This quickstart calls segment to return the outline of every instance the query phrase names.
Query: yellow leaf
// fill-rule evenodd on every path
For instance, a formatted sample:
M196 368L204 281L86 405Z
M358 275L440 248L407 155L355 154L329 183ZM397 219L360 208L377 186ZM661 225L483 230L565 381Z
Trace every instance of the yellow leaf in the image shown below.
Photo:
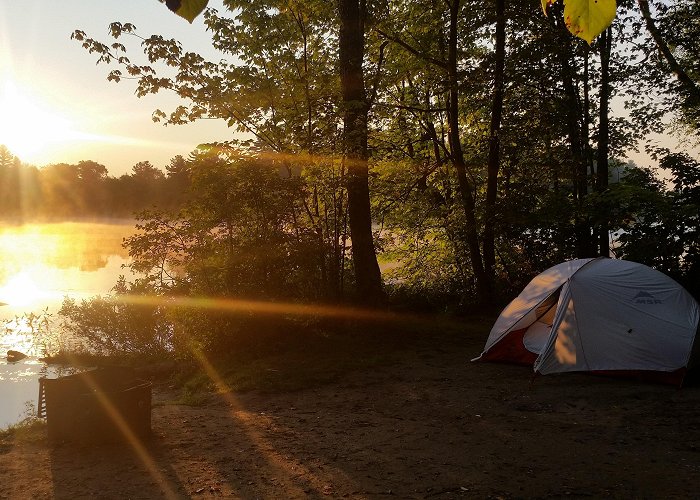
M616 0L564 0L564 16L566 25L570 32L589 43L589 44L613 22L616 12Z
M201 13L208 4L208 0L166 0L165 3L169 9L189 22L192 23L195 18Z
M563 0L564 4L564 12L565 24L571 33L589 43L589 44L613 22L616 12L616 0ZM542 9L546 14L549 6L553 4L556 0L541 0Z

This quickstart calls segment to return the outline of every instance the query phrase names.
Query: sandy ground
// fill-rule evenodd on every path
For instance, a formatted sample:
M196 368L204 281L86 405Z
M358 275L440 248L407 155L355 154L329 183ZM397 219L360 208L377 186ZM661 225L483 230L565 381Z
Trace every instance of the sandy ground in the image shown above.
M92 448L64 445L53 448L43 443L0 446L0 498L203 498L207 497L283 499L290 498L507 498L530 497L697 498L700 494L700 387L677 388L583 375L541 376L532 383L528 368L493 364L471 364L467 361L481 350L483 339L444 338L400 355L396 362L368 373L354 373L333 384L314 389L282 394L226 394L198 407L167 404L169 394L157 391L152 416L153 439L138 453L128 446Z

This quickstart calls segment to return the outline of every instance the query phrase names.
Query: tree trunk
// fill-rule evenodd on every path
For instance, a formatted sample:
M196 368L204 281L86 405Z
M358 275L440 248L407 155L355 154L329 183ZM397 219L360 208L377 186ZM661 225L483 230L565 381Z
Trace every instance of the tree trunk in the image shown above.
M364 2L360 0L338 0L340 19L339 44L340 75L344 113L344 132L345 152L347 160L347 180L349 223L352 243L352 253L358 297L369 304L383 299L384 294L373 241L368 180L368 116L369 108L364 85L363 61L364 55Z
M459 95L457 71L457 54L458 32L457 28L460 0L453 0L449 3L450 13L450 24L448 46L448 83L449 87L448 112L448 137L451 153L451 159L456 171L466 222L466 242L469 250L469 254L476 281L477 298L480 303L486 303L491 297L491 284L484 270L479 244L475 212L475 203L473 187L467 175L465 162L459 134L458 99Z
M485 273L489 281L493 282L495 278L495 224L498 176L500 165L500 133L504 94L504 76L506 31L505 0L495 0L496 20L495 47L495 68L489 141L488 171L485 212L486 216L483 235L483 254Z
M609 101L610 95L609 68L612 40L612 32L609 27L601 36L600 40L601 78L599 112L598 146L597 155L596 189L597 193L604 193L608 187L609 126ZM597 234L600 256L610 257L609 228L607 214L601 214Z

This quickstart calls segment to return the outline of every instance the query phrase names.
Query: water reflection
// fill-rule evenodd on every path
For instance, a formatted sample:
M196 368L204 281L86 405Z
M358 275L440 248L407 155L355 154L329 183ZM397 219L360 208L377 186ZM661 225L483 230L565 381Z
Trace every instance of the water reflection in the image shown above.
M37 331L57 333L60 323L55 316L65 296L80 299L108 293L122 273L128 276L128 270L122 267L128 263L128 253L122 246L122 239L134 233L133 223L129 221L120 223L78 223L32 224L20 226L0 226L0 301L7 304L0 306L0 428L19 420L25 410L26 400L36 401L38 390L37 380L43 371L51 376L57 374L58 367L47 367L36 359L48 351L56 350L49 336L37 341ZM31 355L31 357L16 363L7 363L6 354L11 348Z
M0 226L0 248L5 260L0 271L0 281L7 278L3 273L8 271L12 274L25 267L30 262L40 262L50 268L66 269L75 267L86 272L99 270L107 265L109 256L119 256L126 259L129 253L121 246L123 238L133 234L133 224L130 220L117 223L91 223L75 222L44 224L30 224L19 226Z
M31 366L20 366L17 370L4 373L0 373L0 381L5 381L16 382L20 381L24 377L31 377L36 374L36 370L32 370Z
M134 231L132 222L115 224L99 223L73 223L33 224L21 226L0 226L0 301L9 305L0 307L0 320L5 320L31 312L37 313L48 308L53 312L59 308L64 296L83 298L108 292L115 283L119 275L127 272L121 267L128 262L128 252L122 246L123 238L132 235Z

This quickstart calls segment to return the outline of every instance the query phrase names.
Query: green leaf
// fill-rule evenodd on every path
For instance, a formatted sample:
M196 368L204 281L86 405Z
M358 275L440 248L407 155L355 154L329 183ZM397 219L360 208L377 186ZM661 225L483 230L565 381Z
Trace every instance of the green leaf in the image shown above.
M590 43L611 24L615 17L616 11L616 0L563 0L564 4L564 16L566 25L570 32L576 36ZM547 8L557 0L541 0L544 12L547 13Z
M169 9L189 22L192 23L197 16L201 13L208 4L208 0L166 0L165 3Z

